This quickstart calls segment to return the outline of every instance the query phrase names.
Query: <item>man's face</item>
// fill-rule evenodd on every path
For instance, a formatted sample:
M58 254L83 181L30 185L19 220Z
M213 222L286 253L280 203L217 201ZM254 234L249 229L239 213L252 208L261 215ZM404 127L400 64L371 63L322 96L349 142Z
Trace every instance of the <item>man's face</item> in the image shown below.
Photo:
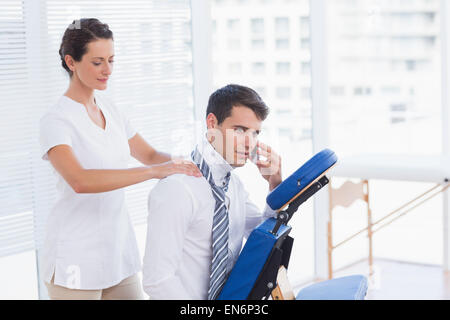
M216 151L221 154L224 159L231 165L235 167L240 167L244 165L256 147L257 139L261 129L262 122L250 108L241 105L237 105L232 107L231 115L224 120L220 125L214 114L209 114L207 118L208 135L208 139L211 143Z

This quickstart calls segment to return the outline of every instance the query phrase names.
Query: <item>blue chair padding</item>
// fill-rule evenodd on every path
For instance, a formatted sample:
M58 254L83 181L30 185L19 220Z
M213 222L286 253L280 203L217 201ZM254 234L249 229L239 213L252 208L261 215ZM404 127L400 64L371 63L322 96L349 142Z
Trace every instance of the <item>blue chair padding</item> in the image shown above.
M342 277L317 283L304 288L298 293L296 300L364 300L368 286L367 277L360 275L354 275L350 276Z
M282 225L276 235L272 234L271 231L274 227L276 223L276 218L270 218L262 223L252 231L243 249L220 294L217 299L220 300L245 300L249 295L273 248L278 240L290 232L291 226Z
M316 154L286 179L267 196L266 201L269 206L274 210L278 210L286 204L312 182L324 173L328 169L337 162L337 156L331 149L324 149Z
M252 291L255 287L256 282L263 283L258 278L262 273L266 265L271 271L274 265L266 264L275 247L279 248L292 228L288 225L282 224L275 235L271 232L274 228L277 222L276 218L270 218L258 226L250 235L242 251L221 292L218 297L218 300L237 300L254 299L254 293ZM313 182L317 179L324 175L324 172L337 162L337 157L334 152L329 149L325 149L315 155L284 181L268 195L266 200L268 205L274 210L278 210L282 208ZM264 278L267 275L263 272ZM278 265L275 273L278 269Z

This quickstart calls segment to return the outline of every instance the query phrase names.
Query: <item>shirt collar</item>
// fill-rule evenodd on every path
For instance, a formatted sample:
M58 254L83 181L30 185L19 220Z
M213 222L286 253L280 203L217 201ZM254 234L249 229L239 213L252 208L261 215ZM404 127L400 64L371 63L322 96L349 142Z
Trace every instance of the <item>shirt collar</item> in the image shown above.
M224 183L226 175L231 172L234 168L215 150L211 144L207 139L205 135L201 141L198 145L198 149L202 156L208 165L216 185L220 186Z

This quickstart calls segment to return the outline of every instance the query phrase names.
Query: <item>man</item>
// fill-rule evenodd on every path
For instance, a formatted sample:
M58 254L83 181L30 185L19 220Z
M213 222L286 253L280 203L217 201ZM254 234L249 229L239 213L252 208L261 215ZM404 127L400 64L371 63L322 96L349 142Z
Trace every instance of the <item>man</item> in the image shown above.
M263 213L248 199L248 195L238 177L232 173L233 168L242 167L255 152L266 159L253 159L263 177L268 181L270 191L281 183L281 159L271 148L256 140L260 132L262 123L268 115L268 108L256 92L249 88L237 85L229 85L216 91L210 96L206 114L207 134L192 153L192 158L202 172L203 178L197 178L176 174L161 180L151 191L148 201L148 228L143 270L143 286L150 299L216 299L240 253L243 240L258 224L276 213L267 206Z

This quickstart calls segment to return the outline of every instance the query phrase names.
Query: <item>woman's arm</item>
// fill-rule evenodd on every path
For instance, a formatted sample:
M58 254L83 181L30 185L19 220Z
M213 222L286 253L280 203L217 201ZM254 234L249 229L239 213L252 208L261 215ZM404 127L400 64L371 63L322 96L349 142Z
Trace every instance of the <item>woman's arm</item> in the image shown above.
M170 161L155 165L150 166L126 169L108 170L84 169L79 162L73 152L71 147L67 145L57 145L47 152L49 160L55 169L73 189L77 193L95 193L111 191L148 180L154 178L160 179L170 175L178 173L201 177L201 173L193 163L188 161L177 161L177 163Z
M130 147L131 155L136 159L145 165L149 165L166 162L171 160L170 155L165 153L159 152L149 145L143 137L138 133L128 140L128 142Z

